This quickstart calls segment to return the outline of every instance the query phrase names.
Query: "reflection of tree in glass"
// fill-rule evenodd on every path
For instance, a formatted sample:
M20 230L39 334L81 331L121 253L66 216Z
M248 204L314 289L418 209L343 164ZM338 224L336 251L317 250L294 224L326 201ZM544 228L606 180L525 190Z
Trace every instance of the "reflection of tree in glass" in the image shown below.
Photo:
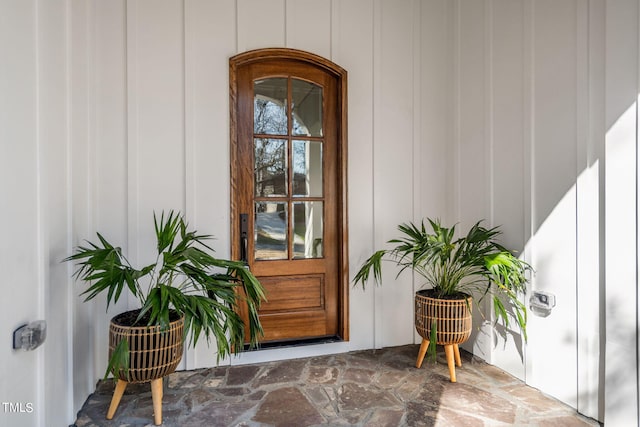
M307 188L308 169L307 160L307 142L303 141L293 141L292 153L293 157L293 195L305 195L308 193Z
M285 106L277 103L273 100L256 96L254 103L254 133L258 134L281 135L287 135L287 118Z
M294 110L294 115L293 113L294 118L292 128L293 126L293 134L296 135L310 135L310 134L307 128L304 123L301 122L301 121Z
M307 170L307 161L306 157L307 143L304 141L294 141L293 148L293 162L294 172L297 173L306 174Z
M256 194L263 197L278 194L286 194L286 141L263 138L259 138L255 140L255 187Z

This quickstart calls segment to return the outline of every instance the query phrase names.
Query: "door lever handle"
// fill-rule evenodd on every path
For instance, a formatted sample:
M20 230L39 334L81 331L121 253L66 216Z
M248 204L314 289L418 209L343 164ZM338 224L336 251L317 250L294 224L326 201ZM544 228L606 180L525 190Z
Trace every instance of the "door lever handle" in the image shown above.
M248 240L246 236L242 236L244 237L241 237L241 261L245 263L246 265L248 262L247 256L248 250Z
M240 214L240 260L246 264L248 264L248 214L242 213L244 214Z

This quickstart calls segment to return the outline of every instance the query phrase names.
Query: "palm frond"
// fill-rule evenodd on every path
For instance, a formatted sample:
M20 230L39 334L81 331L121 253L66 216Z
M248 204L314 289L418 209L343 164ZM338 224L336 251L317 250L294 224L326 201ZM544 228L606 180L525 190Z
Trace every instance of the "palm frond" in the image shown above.
M63 260L77 263L74 277L87 283L88 287L82 293L89 301L105 291L107 295L107 308L111 302L117 302L126 288L140 301L141 307L137 322L146 322L149 326L158 325L162 331L168 329L173 311L185 316L185 336L190 337L190 344L195 346L202 335L208 340L214 339L218 348L218 359L243 348L245 339L245 324L238 313L240 304L245 304L249 316L248 327L250 344L255 346L263 333L258 314L261 301L266 300L264 289L256 277L248 270L242 262L216 258L212 255L213 249L205 242L213 237L190 230L183 216L171 210L168 214L153 215L157 254L157 261L140 269L134 269L122 254L121 249L110 244L102 235L98 233L98 242L77 247L74 254ZM124 353L128 354L128 349L118 347L109 361L108 372L115 373L126 368ZM145 292L140 284L141 279L149 285Z

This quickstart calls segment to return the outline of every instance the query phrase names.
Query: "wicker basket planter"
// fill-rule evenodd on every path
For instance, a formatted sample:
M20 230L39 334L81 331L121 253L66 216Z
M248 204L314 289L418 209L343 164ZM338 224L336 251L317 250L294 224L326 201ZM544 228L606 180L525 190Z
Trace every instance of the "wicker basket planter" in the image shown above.
M128 340L130 357L130 367L128 372L120 371L119 378L130 383L148 382L165 376L175 371L183 355L183 336L184 318L175 315L176 320L171 321L166 331L161 331L159 326L126 326L121 319L133 313L136 317L139 310L135 310L115 316L111 321L109 332L109 357L122 339Z
M451 382L456 382L454 361L457 366L461 366L461 362L458 345L466 341L470 336L472 324L472 317L471 313L472 301L470 296L460 299L440 299L429 296L431 290L421 290L415 294L415 326L417 331L422 338L421 346L415 367L420 368L430 343L432 324L436 323L436 344L444 346L450 373Z
M121 340L127 340L129 348L129 371L120 370L116 387L106 418L112 419L128 383L136 383L151 382L152 396L154 411L154 421L156 425L162 424L162 378L175 371L182 357L183 351L183 343L184 317L172 312L168 329L162 331L160 326L127 326L127 318L136 318L140 310L135 310L117 315L111 320L109 334L109 358Z

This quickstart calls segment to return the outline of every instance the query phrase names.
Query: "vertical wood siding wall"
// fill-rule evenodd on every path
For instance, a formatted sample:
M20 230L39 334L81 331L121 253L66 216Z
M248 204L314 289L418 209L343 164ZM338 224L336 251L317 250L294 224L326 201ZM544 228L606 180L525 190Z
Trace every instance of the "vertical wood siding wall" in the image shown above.
M523 254L538 270L531 288L555 293L558 302L549 318L530 316L529 343L523 347L519 332L506 330L506 343L478 317L476 334L467 349L594 417L604 418L604 384L623 384L626 392L606 401L612 425L637 419L637 376L620 374L637 370L636 199L635 132L635 106L638 90L638 6L631 0L605 6L603 0L330 0L98 0L85 2L0 0L0 55L4 58L0 81L0 184L3 200L4 241L0 246L5 293L0 314L0 334L6 338L21 322L46 318L50 332L45 346L32 353L19 353L0 345L0 401L34 401L38 410L23 419L0 413L0 426L27 423L69 424L106 364L107 319L136 302L125 300L105 313L104 302L82 304L68 265L59 263L75 245L99 231L121 244L134 262L148 262L153 246L151 219L154 210L184 210L194 228L217 236L214 246L220 256L229 255L229 140L228 57L250 49L282 46L310 51L334 61L349 72L349 217L351 272L374 250L395 236L398 223L432 216L465 228L480 219L503 227L505 244ZM412 309L413 292L422 285L407 274L396 280L394 271L387 270L382 288L350 289L351 342L286 351L268 350L225 362L236 363L414 343ZM214 349L203 345L188 352L181 367L190 369L215 364ZM604 348L608 357L634 368L623 372L604 362ZM611 255L620 244L625 259Z

